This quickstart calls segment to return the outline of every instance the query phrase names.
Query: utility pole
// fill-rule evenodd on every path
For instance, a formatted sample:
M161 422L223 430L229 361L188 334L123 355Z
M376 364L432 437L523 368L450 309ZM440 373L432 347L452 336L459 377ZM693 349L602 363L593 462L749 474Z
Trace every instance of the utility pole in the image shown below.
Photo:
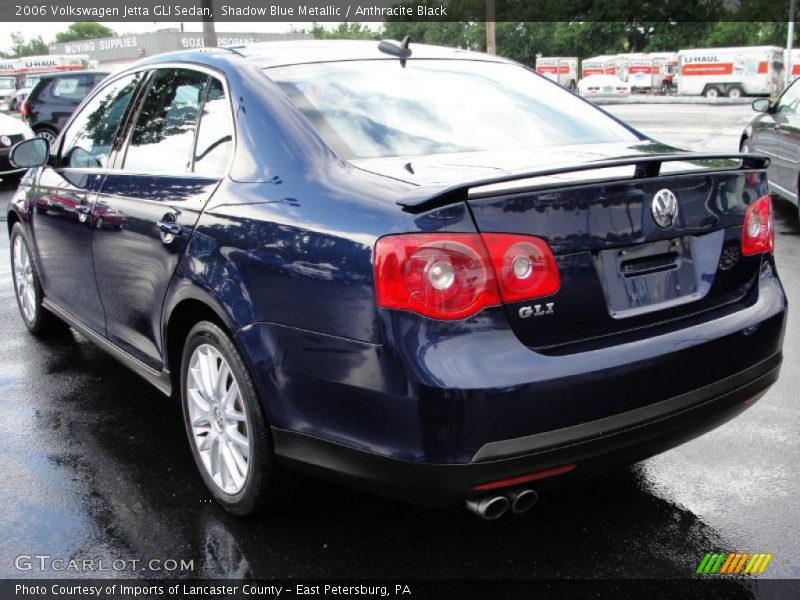
M785 86L788 87L792 80L792 72L793 68L792 61L792 55L795 19L795 0L790 0L788 30L786 50L787 53L785 69Z
M218 43L213 17L211 16L206 16L206 13L213 14L212 0L201 0L201 6L203 9L202 26L203 24L203 41L205 47L216 47Z
M496 54L495 27L495 0L486 0L486 50L488 54Z

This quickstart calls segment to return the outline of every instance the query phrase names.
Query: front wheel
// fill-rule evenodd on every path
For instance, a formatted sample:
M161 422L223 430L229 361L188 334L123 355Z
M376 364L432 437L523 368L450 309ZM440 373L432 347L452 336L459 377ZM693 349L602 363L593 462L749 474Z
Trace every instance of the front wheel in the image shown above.
M214 323L203 321L192 327L183 350L181 380L181 394L185 424L194 458L203 479L213 497L229 512L239 515L251 514L263 508L274 496L275 465L271 436L260 405L252 379L241 356L228 335Z
M749 140L746 138L741 141L740 148L740 153L747 154L751 152Z
M22 319L29 331L36 335L40 335L52 332L59 324L58 319L43 307L42 302L44 296L41 285L39 275L21 224L17 223L13 226L10 242L12 270L12 278L17 302Z

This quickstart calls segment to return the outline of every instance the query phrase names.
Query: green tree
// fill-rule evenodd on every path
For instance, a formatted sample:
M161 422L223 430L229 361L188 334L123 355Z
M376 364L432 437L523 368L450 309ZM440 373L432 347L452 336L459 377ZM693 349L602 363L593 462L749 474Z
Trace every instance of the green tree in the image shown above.
M55 43L62 43L79 40L112 37L116 36L116 33L108 27L97 22L76 22L69 25L66 31L63 31L56 34Z
M782 22L722 22L714 23L709 32L706 39L707 45L711 47L737 46L748 45L777 45L783 47L786 42L788 30L786 23ZM795 45L798 39L796 32L794 41Z
M357 22L345 22L332 29L329 29L318 23L314 23L310 33L312 33L315 39L340 39L363 40L376 40L380 38L379 31L374 31L364 24Z
M16 32L11 33L11 56L20 57L49 54L49 47L43 40L41 36L26 41L20 33Z
M448 22L398 21L387 21L384 25L381 36L383 38L402 40L404 36L409 36L412 43L421 43L468 49L484 50L485 46L485 30L483 24L456 21Z

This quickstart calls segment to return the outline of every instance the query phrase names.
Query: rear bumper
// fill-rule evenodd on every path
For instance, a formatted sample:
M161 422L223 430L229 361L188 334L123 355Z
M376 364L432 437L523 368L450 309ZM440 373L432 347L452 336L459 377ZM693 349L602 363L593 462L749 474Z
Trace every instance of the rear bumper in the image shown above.
M550 432L490 443L483 446L469 463L439 464L396 459L303 434L274 428L275 451L280 461L289 467L318 477L344 482L358 488L399 499L430 504L448 504L476 494L475 486L568 465L576 465L568 473L539 481L533 485L545 485L594 472L610 466L635 462L666 450L705 433L731 419L753 404L778 378L782 357L779 353L740 373L691 392L636 410Z
M277 458L289 466L395 497L440 505L472 494L475 486L568 464L578 465L571 473L553 479L564 479L611 463L634 462L696 437L735 416L778 378L786 316L786 297L773 269L765 267L748 304L692 326L679 327L640 340L569 355L548 356L525 347L508 328L502 309L486 310L468 322L433 322L405 313L393 313L386 322L387 344L370 344L267 323L257 323L238 331L237 342L250 366L274 434Z

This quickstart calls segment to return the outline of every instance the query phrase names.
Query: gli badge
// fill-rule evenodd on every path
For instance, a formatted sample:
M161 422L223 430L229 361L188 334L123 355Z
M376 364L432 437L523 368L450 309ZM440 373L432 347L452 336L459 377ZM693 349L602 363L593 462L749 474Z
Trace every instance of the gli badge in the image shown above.
M531 306L525 306L519 309L518 313L521 318L526 319L532 317L539 317L554 314L554 303L550 302L545 304L539 304Z
M674 193L670 190L665 188L658 191L654 196L651 205L651 209L652 215L656 224L663 229L671 227L675 221L678 214L678 202Z

